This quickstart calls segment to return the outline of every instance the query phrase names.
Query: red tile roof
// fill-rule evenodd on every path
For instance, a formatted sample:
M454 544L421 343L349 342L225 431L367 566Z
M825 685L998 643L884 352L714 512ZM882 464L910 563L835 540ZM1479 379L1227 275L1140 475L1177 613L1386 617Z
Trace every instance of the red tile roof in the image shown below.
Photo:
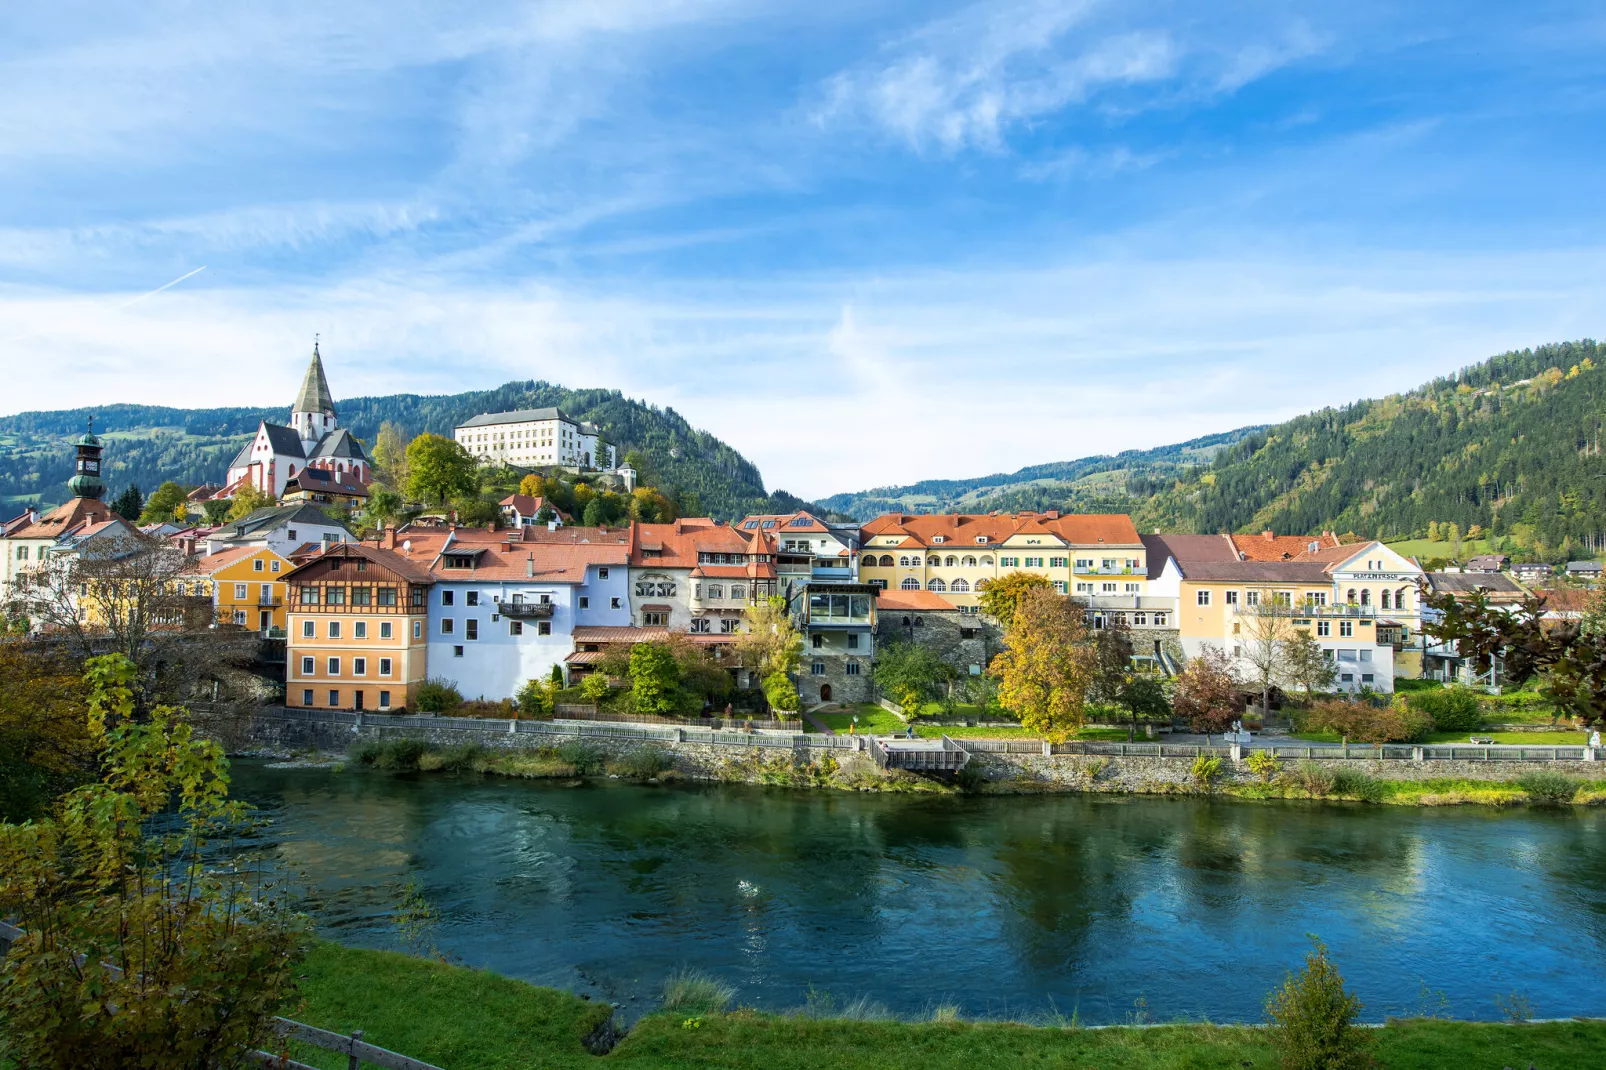
M77 530L89 524L103 522L115 516L105 503L96 498L74 498L39 517L35 522L10 533L9 537L23 539L52 539Z
M957 605L936 593L922 590L904 590L891 589L880 592L876 600L878 610L883 612L940 611L958 611Z
M919 546L978 545L977 538L984 537L984 545L998 544L1017 534L1049 535L1075 546L1139 546L1140 539L1130 517L1124 514L1084 514L1032 513L1006 514L886 514L867 523L860 531L866 542L880 535L904 534L909 537L899 546ZM934 542L937 537L942 537L943 543Z
M1252 535L1236 534L1228 537L1243 559L1251 561L1279 561L1299 559L1308 560L1325 551L1329 553L1342 545L1332 532L1325 532L1318 536L1307 536L1277 535L1267 531Z
M512 509L521 516L533 517L540 512L541 508L549 503L543 496L532 496L515 493L499 501L500 506ZM554 505L553 510L566 524L571 519L569 515Z

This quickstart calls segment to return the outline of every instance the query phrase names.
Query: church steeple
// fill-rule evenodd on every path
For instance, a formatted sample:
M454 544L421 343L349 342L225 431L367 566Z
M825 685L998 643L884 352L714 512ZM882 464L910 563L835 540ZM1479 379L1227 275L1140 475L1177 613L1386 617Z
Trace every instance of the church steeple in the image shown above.
M296 430L303 441L316 443L337 427L335 408L322 365L318 341L315 335L314 351L299 394L291 413L291 427Z
M75 442L76 452L75 475L68 480L68 487L74 497L99 499L104 495L106 487L101 477L101 460L102 444L100 439L93 434L93 418L91 415L87 432Z

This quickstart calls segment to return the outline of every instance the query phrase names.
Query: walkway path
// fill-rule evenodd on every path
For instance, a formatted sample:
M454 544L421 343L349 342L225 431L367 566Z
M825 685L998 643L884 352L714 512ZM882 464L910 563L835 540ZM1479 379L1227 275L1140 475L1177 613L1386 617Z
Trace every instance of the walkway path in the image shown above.
M802 718L817 732L827 735L836 735L835 731L814 716L812 711L805 710L801 712Z

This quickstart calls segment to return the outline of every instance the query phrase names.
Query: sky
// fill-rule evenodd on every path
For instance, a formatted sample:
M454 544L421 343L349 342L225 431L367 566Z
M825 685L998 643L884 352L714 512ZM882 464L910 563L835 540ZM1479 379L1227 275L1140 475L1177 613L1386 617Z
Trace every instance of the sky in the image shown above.
M334 396L455 392L524 379L612 389L674 410L743 451L776 487L809 497L1158 445L1402 389L1507 349L1602 334L1606 313L1606 77L1606 9L1597 3L1398 3L803 0L475 0L56 3L0 11L0 413L114 402L288 406L318 334Z

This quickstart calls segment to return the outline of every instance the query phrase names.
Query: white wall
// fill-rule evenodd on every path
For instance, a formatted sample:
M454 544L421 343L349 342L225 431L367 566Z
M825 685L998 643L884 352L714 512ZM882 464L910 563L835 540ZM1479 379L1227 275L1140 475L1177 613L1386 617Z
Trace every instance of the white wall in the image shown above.
M527 680L548 678L553 664L560 665L573 649L572 636L576 585L530 582L437 581L429 595L427 661L429 677L451 682L468 699L483 697L492 701L513 697ZM543 594L555 605L551 618L521 618L522 635L511 635L510 618L500 614L496 598L510 603L515 592L526 602L539 602ZM468 639L469 620L478 622L478 639ZM452 620L452 633L442 633L442 621ZM550 625L549 635L540 635L542 623ZM469 605L470 593L478 595L478 605ZM445 594L451 593L452 605L443 604Z

